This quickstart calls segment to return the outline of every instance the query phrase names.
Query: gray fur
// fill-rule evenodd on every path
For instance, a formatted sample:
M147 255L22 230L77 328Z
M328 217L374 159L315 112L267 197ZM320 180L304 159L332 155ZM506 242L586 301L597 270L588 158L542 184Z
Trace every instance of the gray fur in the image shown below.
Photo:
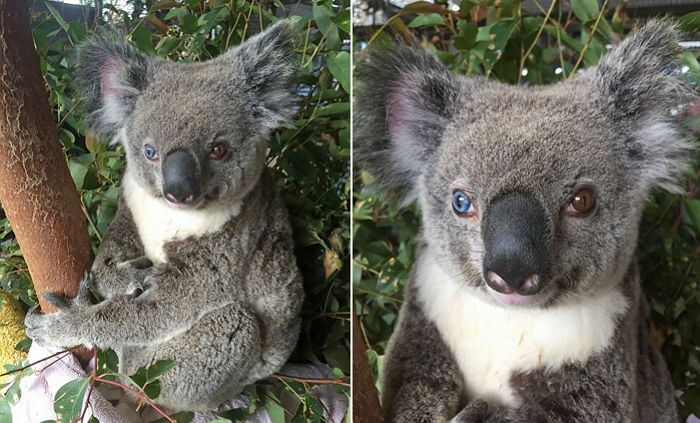
M678 31L666 20L652 20L604 57L599 66L566 81L553 85L527 88L449 74L436 58L421 50L396 45L392 50L372 50L356 74L359 88L355 97L355 156L361 167L370 172L385 195L403 204L417 198L422 208L423 232L419 258L430 246L441 266L458 275L464 290L485 303L494 303L484 281L482 225L493 201L505 193L522 192L534 197L547 214L548 273L554 294L525 308L573 307L610 289L621 291L628 304L605 351L594 352L584 363L571 363L555 370L543 368L510 375L510 385L522 403L516 408L491 404L488 412L480 398L468 398L454 357L428 312L439 305L426 303L419 288L428 283L414 270L397 328L388 347L384 373L383 402L389 422L495 421L504 422L594 422L622 421L669 422L677 419L670 378L659 353L648 344L645 307L633 258L642 205L653 187L677 190L680 176L690 166L692 146L672 120L670 109L692 98L677 78L668 71L677 50ZM598 207L586 218L566 217L562 211L572 197L572 188L583 182L594 186ZM456 216L450 204L454 188L471 192L478 216L467 219Z
M289 90L293 67L291 23L283 21L212 61L195 64L183 64L145 57L129 46L102 39L93 40L82 48L81 73L92 125L104 134L118 136L127 151L127 173L139 187L122 186L117 215L106 233L90 273L81 284L81 295L71 302L50 294L48 299L62 309L55 314L27 314L27 333L35 342L60 346L89 345L119 349L120 371L129 374L158 360L175 360L177 366L161 377L161 393L155 402L172 410L212 410L229 400L246 385L272 374L282 366L296 345L299 332L303 287L293 252L294 247L287 212L264 163L266 139L272 129L284 123L293 113L294 94ZM135 216L145 210L131 210L127 199L137 188L168 211L162 192L161 161L148 161L142 153L144 142L152 143L162 155L179 148L196 157L204 202L193 207L205 216L230 208L236 211L215 231L164 240L165 260L149 255L144 246L143 228L139 227ZM226 142L228 153L222 160L212 161L207 156L214 140ZM89 287L105 300L96 304L85 304Z

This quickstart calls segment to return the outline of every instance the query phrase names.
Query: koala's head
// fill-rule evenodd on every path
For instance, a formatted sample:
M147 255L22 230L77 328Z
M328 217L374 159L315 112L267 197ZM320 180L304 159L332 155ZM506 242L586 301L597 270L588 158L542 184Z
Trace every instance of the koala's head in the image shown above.
M598 292L622 281L634 253L641 210L650 190L657 187L678 191L677 182L692 157L691 145L673 124L672 109L687 100L682 83L671 72L677 49L677 32L667 21L651 21L604 57L599 65L565 82L547 86L528 88L450 74L436 58L419 49L402 48L371 52L356 74L362 86L355 100L355 158L373 175L379 188L402 204L418 199L422 209L424 238L438 257L489 301L522 306L548 306Z
M214 59L201 63L178 63L144 55L126 43L99 37L88 42L80 49L77 82L83 90L91 126L102 135L112 137L124 145L127 157L127 169L146 192L179 208L200 208L231 203L240 199L255 185L265 165L266 140L271 130L286 123L294 111L294 93L290 86L294 72L292 24L282 21Z

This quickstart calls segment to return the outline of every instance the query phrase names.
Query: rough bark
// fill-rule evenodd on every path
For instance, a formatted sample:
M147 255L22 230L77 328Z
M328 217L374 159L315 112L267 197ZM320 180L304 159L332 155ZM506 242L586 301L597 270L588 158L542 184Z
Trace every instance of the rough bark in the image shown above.
M353 353L352 386L352 409L353 423L383 423L383 414L379 399L377 390L374 383L372 374L367 357L367 347L361 334L359 323L357 317L353 314L353 341L352 345Z
M78 283L83 274L88 270L92 260L92 253L85 220L75 186L70 176L64 155L58 141L56 127L54 123L30 30L30 19L26 0L0 0L0 200L11 225L27 264L43 310L54 311L44 300L42 294L47 291L58 292L71 297L77 294Z

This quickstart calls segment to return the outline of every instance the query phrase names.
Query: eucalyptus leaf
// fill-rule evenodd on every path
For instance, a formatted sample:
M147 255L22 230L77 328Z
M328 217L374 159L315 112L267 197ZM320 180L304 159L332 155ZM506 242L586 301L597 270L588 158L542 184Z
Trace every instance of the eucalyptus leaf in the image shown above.
M83 405L87 391L90 385L90 380L87 378L80 378L71 381L59 388L55 395L54 402L54 410L58 418L58 422L68 423L80 418L83 409Z
M429 26L438 25L444 24L444 21L441 15L436 13L433 13L425 15L420 15L415 18L410 22L408 26L412 28L417 28L425 26Z
M346 92L350 92L350 53L343 51L335 53L328 54L328 60L327 65L329 70L338 81Z
M571 0L571 9L575 16L583 22L589 21L593 19L597 16L600 11L599 7L598 0Z

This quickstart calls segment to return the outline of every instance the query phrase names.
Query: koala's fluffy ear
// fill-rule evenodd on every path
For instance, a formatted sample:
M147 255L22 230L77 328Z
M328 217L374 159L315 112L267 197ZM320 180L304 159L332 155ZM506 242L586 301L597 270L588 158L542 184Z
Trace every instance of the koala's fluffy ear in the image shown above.
M679 191L678 181L689 164L692 146L679 130L670 112L692 99L692 91L678 76L679 31L669 20L655 19L638 29L602 59L594 74L594 80L597 92L596 102L620 130L632 168L636 172L644 190L660 187L672 191Z
M84 98L86 110L89 114L89 121L92 128L103 135L109 136L114 135L123 127L134 108L136 101L140 94L147 85L155 63L161 59L147 57L125 42L104 36L97 36L84 43L79 50L76 77L76 83Z
M361 167L373 175L376 184L388 198L404 206L417 198L417 183L428 162L440 144L446 126L458 107L459 83L437 58L422 49L402 46L397 43L392 49L371 49L365 60L357 66L355 74L358 86L355 92L354 121L354 155Z
M253 95L255 101L251 106L253 110L253 115L262 126L273 129L287 122L295 112L294 103L297 98L292 87L295 71L298 66L295 61L293 40L295 35L293 24L288 20L281 20L262 32L252 37L239 46L226 52L216 60L227 62L233 71L233 78L243 78L242 87Z

